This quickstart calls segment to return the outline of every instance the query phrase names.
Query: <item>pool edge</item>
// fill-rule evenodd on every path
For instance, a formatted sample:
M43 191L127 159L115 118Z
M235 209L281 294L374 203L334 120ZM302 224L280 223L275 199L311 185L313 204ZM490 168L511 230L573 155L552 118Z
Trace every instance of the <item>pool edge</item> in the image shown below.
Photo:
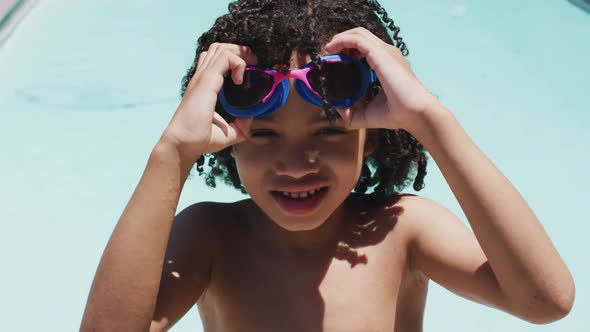
M38 0L18 0L3 7L5 8L0 7L0 48L7 41L10 36L15 30L18 25L26 16L36 4L37 4Z

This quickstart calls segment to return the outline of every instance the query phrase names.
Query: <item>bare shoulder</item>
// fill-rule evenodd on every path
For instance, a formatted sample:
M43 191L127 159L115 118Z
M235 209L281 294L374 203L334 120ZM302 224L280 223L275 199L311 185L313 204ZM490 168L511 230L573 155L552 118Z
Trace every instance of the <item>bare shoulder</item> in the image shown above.
M176 216L174 226L182 227L197 228L204 231L216 231L226 223L231 221L236 209L237 202L233 203L229 203L206 201L202 201L192 204L184 209Z
M441 217L450 213L443 206L428 198L414 194L398 193L398 194L386 200L373 206L365 219L377 221L381 228L387 229L381 232L384 239L387 236L392 239L394 249L403 251L406 255L406 273L410 273L414 276L410 279L418 278L423 282L426 278L422 272L416 269L414 258L414 252L415 244L426 229L433 226L432 223Z
M443 213L448 213L448 211L445 207L431 199L419 195L411 194L400 194L392 206L398 210L398 216L400 217L400 221L404 226L408 232L408 236L415 236L417 231L418 233L421 228L425 227Z
M167 330L175 324L199 299L208 287L211 279L211 272L216 253L220 246L219 240L223 239L224 222L231 219L228 214L228 207L232 203L198 202L183 209L175 218L169 236L164 259L158 295L151 326L150 331L162 331Z
M219 231L219 224L225 220L227 212L226 203L221 203L204 201L195 203L181 210L176 216L171 230L169 245L176 243L180 245L193 246L198 246L202 247L209 244ZM173 239L175 243L170 243Z
M357 212L359 216L354 218L362 225L371 226L372 229L379 228L385 229L381 232L383 236L392 235L389 233L395 233L398 241L403 237L407 237L409 232L408 228L412 227L412 221L415 215L414 210L421 206L422 197L413 194L399 193L383 201L375 202L373 198L369 195L361 195L353 199L355 215Z
M355 248L371 248L395 260L400 271L409 272L410 249L412 236L415 232L413 224L414 214L411 210L415 209L417 205L413 202L418 197L411 194L399 193L386 199L376 199L370 194L353 194L347 202L348 214L352 227L351 238L348 242L349 246Z
M191 218L197 220L200 216L202 220L197 221L201 227L207 228L214 232L221 232L225 236L229 235L228 232L235 232L237 225L242 224L245 218L244 206L249 203L252 199L244 199L244 200L233 202L217 202L205 201L196 203L188 207L187 211Z
M392 206L398 211L398 221L403 232L404 237L407 242L409 257L409 264L410 270L414 272L414 251L415 243L424 232L429 228L433 228L435 223L442 217L446 216L451 213L445 207L431 199L423 196L412 194L401 194L396 200Z
M237 232L236 226L240 224L241 217L240 210L240 202L233 202L227 203L221 202L202 201L193 204L187 207L177 214L171 231L170 240L187 247L185 249L194 253L203 252L209 253L209 260L213 260L216 252L222 247L230 235Z
M403 220L408 232L408 236L413 245L419 245L415 242L441 243L441 241L431 241L438 237L443 236L440 232L444 230L444 235L459 234L463 236L462 240L470 241L475 240L474 236L460 218L443 205L429 198L417 195L404 195L397 204L402 211ZM444 240L449 240L454 237L449 237Z

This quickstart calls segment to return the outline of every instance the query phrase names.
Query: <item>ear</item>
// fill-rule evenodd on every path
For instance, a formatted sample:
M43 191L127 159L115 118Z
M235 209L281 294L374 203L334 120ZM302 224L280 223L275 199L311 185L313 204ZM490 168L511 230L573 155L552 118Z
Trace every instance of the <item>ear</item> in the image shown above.
M373 153L375 150L377 146L378 142L378 130L380 129L376 129L372 128L374 129L366 129L366 133L364 151L363 156L366 157Z

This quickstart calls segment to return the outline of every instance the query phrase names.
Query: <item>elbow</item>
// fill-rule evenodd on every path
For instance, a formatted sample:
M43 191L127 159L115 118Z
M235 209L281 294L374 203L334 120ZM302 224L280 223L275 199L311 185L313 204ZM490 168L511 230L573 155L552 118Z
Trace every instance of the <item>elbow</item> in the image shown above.
M554 318L551 322L559 320L567 316L571 311L573 307L575 299L575 287L572 281L571 286L564 290L556 303L554 307L554 313L555 311Z
M527 314L521 317L531 323L540 325L552 323L562 319L568 315L572 310L575 298L575 287L572 282L571 287L563 287L561 290L559 295L550 300L543 296L534 296L532 301L529 304L524 312Z
M568 281L564 282L557 295L552 302L553 314L553 319L549 322L553 322L561 319L567 316L571 311L573 307L575 300L575 285L573 279L570 274L570 277Z
M563 318L568 315L571 311L573 307L575 299L575 286L573 282L572 281L571 288L565 294L564 299L562 303L559 307L559 311L561 315L559 319Z
M89 332L112 331L145 331L147 332L162 331L166 330L158 324L153 322L141 323L131 320L127 321L93 317L83 317L79 330L81 332Z

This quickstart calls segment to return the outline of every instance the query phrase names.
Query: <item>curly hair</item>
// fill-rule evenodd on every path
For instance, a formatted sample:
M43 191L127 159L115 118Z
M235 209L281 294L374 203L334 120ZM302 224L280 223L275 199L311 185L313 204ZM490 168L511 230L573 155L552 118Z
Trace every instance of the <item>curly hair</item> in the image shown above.
M217 18L212 28L200 36L193 63L182 80L181 96L184 96L188 84L195 73L199 55L215 42L236 44L249 46L257 57L259 66L268 67L290 68L291 54L293 50L310 55L313 62L320 68L320 84L324 110L330 122L340 116L326 98L325 79L317 54L326 43L336 34L357 27L364 27L382 40L398 48L405 57L409 53L403 40L398 36L400 28L396 26L383 7L375 0L360 1L356 0L237 0L228 5L229 13ZM426 172L427 157L424 146L408 132L402 129L391 130L378 128L378 143L373 153L364 158L360 176L353 191L364 194L372 187L376 201L384 201L404 189L415 175L413 187L416 191L423 189ZM231 155L231 146L217 152L201 156L196 162L199 175L205 174L203 166L207 157L210 170L204 180L209 187L216 187L216 177L247 194L239 178L235 161ZM234 120L233 116L226 112L218 101L215 109L228 123ZM370 89L366 97L369 102L379 93L380 85L377 81Z

